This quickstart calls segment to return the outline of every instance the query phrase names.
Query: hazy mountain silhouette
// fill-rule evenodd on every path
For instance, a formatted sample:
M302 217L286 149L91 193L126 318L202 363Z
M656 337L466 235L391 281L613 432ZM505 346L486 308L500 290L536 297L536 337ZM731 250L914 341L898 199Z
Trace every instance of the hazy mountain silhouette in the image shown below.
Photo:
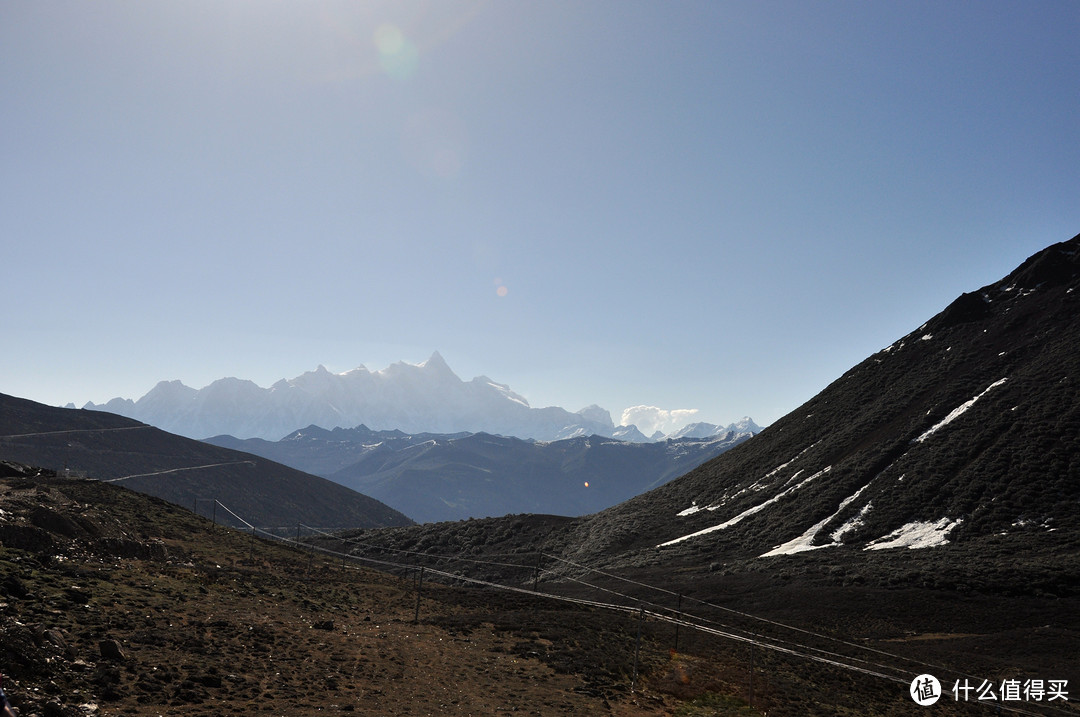
M225 435L276 440L310 424L328 428L365 425L384 430L399 429L408 432L486 432L545 440L597 433L610 436L615 428L608 412L593 405L576 414L559 407L533 408L522 396L482 375L467 382L457 377L437 351L426 361L418 365L399 362L374 373L363 366L337 375L322 367L264 389L247 380L224 377L197 391L177 381L162 381L138 401L117 398L99 406L89 402L84 408L118 413L193 439Z
M115 483L193 509L199 501L199 512L210 516L214 498L260 526L294 526L298 520L317 527L370 527L410 524L409 518L374 499L327 480L261 458L174 435L124 417L97 411L57 408L0 394L0 459L71 472ZM218 517L225 522L234 522L221 510Z

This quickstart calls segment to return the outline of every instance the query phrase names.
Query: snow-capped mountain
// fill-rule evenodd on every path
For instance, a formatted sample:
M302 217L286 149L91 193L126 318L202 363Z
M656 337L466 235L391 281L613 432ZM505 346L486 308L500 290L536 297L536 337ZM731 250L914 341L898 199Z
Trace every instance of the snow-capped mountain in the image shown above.
M482 432L546 441L593 435L640 441L649 440L633 427L616 427L608 411L594 404L574 413L559 407L536 408L509 387L482 375L465 382L452 371L438 351L419 365L399 362L377 372L361 366L345 373L332 373L323 366L292 379L283 379L266 388L238 378L222 378L199 390L177 381L162 381L138 401L116 398L100 406L89 402L84 408L107 411L133 418L178 434L199 439L219 435L276 440L306 426L351 428L362 424L376 430L399 429L408 433Z
M723 436L730 432L735 435L760 433L763 429L747 416L725 427L705 422L698 422L692 423L666 436L670 439L687 438L708 438L716 436Z

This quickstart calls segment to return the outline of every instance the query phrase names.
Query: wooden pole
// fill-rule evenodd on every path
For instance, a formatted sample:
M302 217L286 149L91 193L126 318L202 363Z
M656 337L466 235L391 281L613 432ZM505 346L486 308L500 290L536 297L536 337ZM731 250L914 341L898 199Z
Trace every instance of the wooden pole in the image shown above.
M419 577L417 585L417 590L416 603L414 617L414 623L418 623L422 588L424 572L424 566L420 566Z
M680 625L676 623L675 628L674 649L677 653L679 647ZM676 618L680 620L682 619L681 609L682 599L682 595L680 592L678 596L676 612L677 612Z
M644 618L644 610L643 605L639 605L639 614L638 627L633 667L633 673L631 689L632 694L635 691L638 672L638 666L642 633L642 629Z
M752 708L754 702L754 688L753 684L754 670L754 644L751 640L750 645L750 664L749 687L749 702Z
M538 581L541 568L542 552L538 552L537 556L536 563L534 570L534 575L533 590L535 593L538 589Z

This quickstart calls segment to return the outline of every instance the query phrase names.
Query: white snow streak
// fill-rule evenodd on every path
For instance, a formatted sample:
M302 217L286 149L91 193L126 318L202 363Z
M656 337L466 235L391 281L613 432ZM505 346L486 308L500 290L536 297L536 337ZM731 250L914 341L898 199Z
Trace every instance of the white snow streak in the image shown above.
M798 489L831 470L830 465L797 484L781 492L760 504L750 508L722 523L660 544L656 547L666 547L690 539L713 532L725 529L734 525L746 518L777 502L786 495Z
M870 484L868 483L861 488L854 494L844 499L835 512L811 527L802 535L763 554L758 557L767 557L792 554L840 544L835 538L840 531L833 532L833 542L820 545L813 545L814 540L819 532L845 508L862 494Z
M931 435L963 414L975 404L978 400L992 389L1005 383L1008 378L1003 378L993 383L978 395L962 404L951 412L941 421L929 429L912 442L923 442Z
M730 497L726 493L718 502L705 507L704 510L714 511L722 507L727 502L736 498L749 491L759 491L768 487L766 482L771 478L794 462L821 442L820 440L800 451L794 458L773 469L755 483L743 488ZM693 514L703 509L694 501L691 506L677 513L677 517L685 517ZM793 482L804 470L798 470L784 485L786 486Z

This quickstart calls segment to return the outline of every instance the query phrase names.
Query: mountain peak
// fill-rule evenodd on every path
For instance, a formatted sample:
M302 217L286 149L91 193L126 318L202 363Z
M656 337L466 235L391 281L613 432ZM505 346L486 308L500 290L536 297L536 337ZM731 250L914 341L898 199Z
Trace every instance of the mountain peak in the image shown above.
M433 371L453 373L448 364L438 351L434 351L428 359L419 366L422 368Z
M592 404L577 411L577 414L586 419L608 427L614 427L614 425L610 412L595 404Z

